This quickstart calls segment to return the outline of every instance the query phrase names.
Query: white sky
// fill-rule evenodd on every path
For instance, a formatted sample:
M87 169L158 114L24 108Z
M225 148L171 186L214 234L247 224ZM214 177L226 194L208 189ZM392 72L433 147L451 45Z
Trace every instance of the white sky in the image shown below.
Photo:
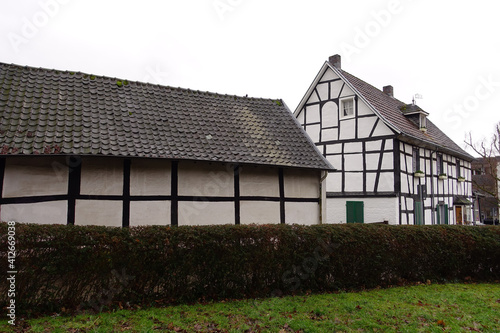
M336 52L342 56L342 69L381 89L385 85L393 85L396 98L408 103L417 92L424 97L416 103L430 114L429 118L462 147L467 131L477 140L490 136L496 123L500 121L500 30L499 7L495 1L362 0L358 1L311 0L307 1L263 0L99 0L0 0L0 62L82 72L199 90L253 97L282 98L291 110L295 109L325 60Z

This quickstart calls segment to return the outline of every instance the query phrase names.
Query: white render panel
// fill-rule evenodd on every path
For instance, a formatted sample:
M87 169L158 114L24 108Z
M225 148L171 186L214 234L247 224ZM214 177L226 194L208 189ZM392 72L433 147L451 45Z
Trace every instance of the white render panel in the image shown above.
M329 174L326 179L326 187L327 191L332 192L340 192L342 189L342 174L339 172L332 172L334 173L329 173Z
M358 115L369 115L374 114L373 112L363 101L359 100L358 101Z
M346 85L344 85L344 86L341 93L340 97L343 98L341 97L346 97L355 96L354 92Z
M319 95L321 100L324 101L329 99L328 92L329 92L328 83L319 83L316 87L316 89Z
M178 225L208 225L235 224L235 219L234 202L218 202L190 201L188 202L179 202L178 212L179 216Z
M14 221L24 223L49 224L67 224L67 201L55 201L51 202L47 202L23 204L6 204L1 206L0 213L0 221Z
M234 196L234 171L224 165L216 163L211 164L202 162L180 162L178 166L178 194L180 195L205 197L224 196Z
M319 102L317 95L314 91L313 91L309 97L308 102L307 100L306 105L311 103L315 103Z
M366 162L367 170L371 170L371 171L379 169L378 168L379 161L380 155L380 153L368 153L364 156L366 156Z
M112 158L82 158L81 179L81 186L80 193L87 195L122 195L123 191L123 160Z
M336 128L332 128L330 129L326 129L322 130L322 142L338 140L338 129ZM330 147L330 145L326 148Z
M296 118L299 123L299 124L304 125L304 108L302 108Z
M171 164L169 161L150 159L133 159L131 163L130 186L130 195L170 195L171 191Z
M242 201L240 204L240 224L280 224L280 202L258 201Z
M388 150L392 150L394 146L394 144L393 140L386 140L385 143L385 149Z
M319 176L318 172L313 172L305 170L294 170L290 169L284 171L284 189L286 197L299 198L319 198L320 193L319 192Z
M375 130L373 134L373 136L385 136L392 135L393 133L391 129L381 121L379 121Z
M352 118L351 119L341 120L340 123L340 139L343 140L350 139L354 139L355 127L355 120L356 119Z
M393 172L381 172L380 174L378 186L377 190L380 192L387 192L394 191L394 176Z
M357 154L352 154L344 155L344 160L345 162L344 167L345 171L363 171L363 155L364 154L361 153Z
M3 190L3 198L16 197L21 197L43 195L49 195L66 194L68 190L68 175L69 169L64 163L64 159L58 158L7 158L5 168Z
M306 131L307 133L310 137L312 141L316 143L320 142L320 125L318 124L316 125L309 125L306 127Z
M341 89L344 85L345 84L341 81L335 81L331 83L331 92L330 99L340 98L339 97Z
M122 227L122 212L123 208L122 201L98 200L76 200L75 215L75 225L94 225L107 226Z
M342 155L329 155L331 156L327 156L327 159L332 165L335 169L340 170L342 169Z
M377 140L375 141L367 141L365 145L366 149L366 151L380 151L382 143L382 141L381 140Z
M366 174L366 190L369 192L374 192L375 190L375 182L377 174L373 172L370 172Z
M129 226L152 225L171 225L171 218L170 213L171 205L170 201L131 201L130 204L130 219Z
M356 173L346 172L345 175L345 191L348 192L361 192L363 189L363 177L362 173Z
M362 143L360 142L348 142L350 143L345 143L344 148L344 153L361 153L362 151Z
M327 215L328 223L346 223L346 201L360 201L364 202L364 223L371 223L387 221L391 224L399 224L399 206L397 197L391 198L327 198Z
M332 70L328 68L325 72L320 80L320 82L322 82L330 80L337 79L338 77Z
M382 166L380 167L384 170L390 170L394 169L393 153L383 153Z
M326 153L329 154L334 154L341 153L342 151L342 144L338 143L331 143L333 144L328 144L327 147Z
M314 203L286 202L285 207L286 212L285 214L286 224L292 224L313 225L319 223L319 213L320 207L318 203Z
M358 118L358 137L361 138L365 138L369 137L374 125L377 118L377 117L373 116L375 117Z
M266 168L249 166L245 166L240 169L240 196L262 196L279 197L279 183L278 170L273 168Z
M321 119L320 118L320 108L319 104L314 104L316 105L307 106L306 109L306 119L307 123L305 124L315 123L319 123Z
M332 127L338 126L338 107L336 103L331 101L327 101L322 107L322 126L323 128Z

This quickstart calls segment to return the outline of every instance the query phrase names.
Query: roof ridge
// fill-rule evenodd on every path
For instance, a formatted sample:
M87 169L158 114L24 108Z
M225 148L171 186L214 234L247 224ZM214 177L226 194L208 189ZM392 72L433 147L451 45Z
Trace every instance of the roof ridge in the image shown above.
M208 94L225 97L233 97L245 99L249 99L271 101L275 102L279 101L284 104L283 100L280 98L270 98L256 97L242 96L234 94L225 94L212 91L207 91L196 89L177 87L142 81L126 79L99 74L87 73L85 72L68 70L54 69L43 67L36 67L28 65L21 65L12 63L10 64L0 61L0 66L17 67L22 69L39 70L50 72L55 72L61 74L68 74L72 75L77 74L86 75L90 77L105 79L114 80L131 83L148 85L153 86L164 88L176 89L189 92L194 92L202 94Z

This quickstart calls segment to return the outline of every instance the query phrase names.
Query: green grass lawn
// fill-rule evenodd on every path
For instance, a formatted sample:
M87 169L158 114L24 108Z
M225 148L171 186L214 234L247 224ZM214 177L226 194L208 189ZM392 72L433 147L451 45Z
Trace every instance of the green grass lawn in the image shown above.
M61 316L57 315L34 319L18 319L15 327L7 325L7 320L0 321L0 331L11 332L338 332L377 332L440 332L444 331L457 332L465 331L488 332L500 332L500 284L441 284L403 287L357 292L249 300L143 309L127 310L96 314L82 314L72 317Z

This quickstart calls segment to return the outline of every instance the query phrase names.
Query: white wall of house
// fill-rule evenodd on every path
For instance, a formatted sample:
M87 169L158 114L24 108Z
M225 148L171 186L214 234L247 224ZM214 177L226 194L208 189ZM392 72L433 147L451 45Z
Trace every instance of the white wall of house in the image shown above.
M346 215L346 203L349 201L363 202L364 206L364 223L377 223L386 221L390 224L399 224L399 202L397 197L387 198L375 198L360 197L356 198L327 198L327 216L328 218L327 223L346 223L347 220Z
M320 171L314 170L242 165L235 174L234 166L222 163L179 161L175 172L171 161L156 159L135 159L83 157L78 165L72 165L65 157L7 157L3 177L3 186L0 198L0 220L12 220L21 222L66 224L72 214L75 225L95 225L122 226L125 220L132 226L153 224L160 225L170 225L175 203L178 225L196 225L235 224L238 217L240 224L281 223L283 213L286 223L315 224L320 223L320 207ZM177 184L176 193L172 193L174 176Z

